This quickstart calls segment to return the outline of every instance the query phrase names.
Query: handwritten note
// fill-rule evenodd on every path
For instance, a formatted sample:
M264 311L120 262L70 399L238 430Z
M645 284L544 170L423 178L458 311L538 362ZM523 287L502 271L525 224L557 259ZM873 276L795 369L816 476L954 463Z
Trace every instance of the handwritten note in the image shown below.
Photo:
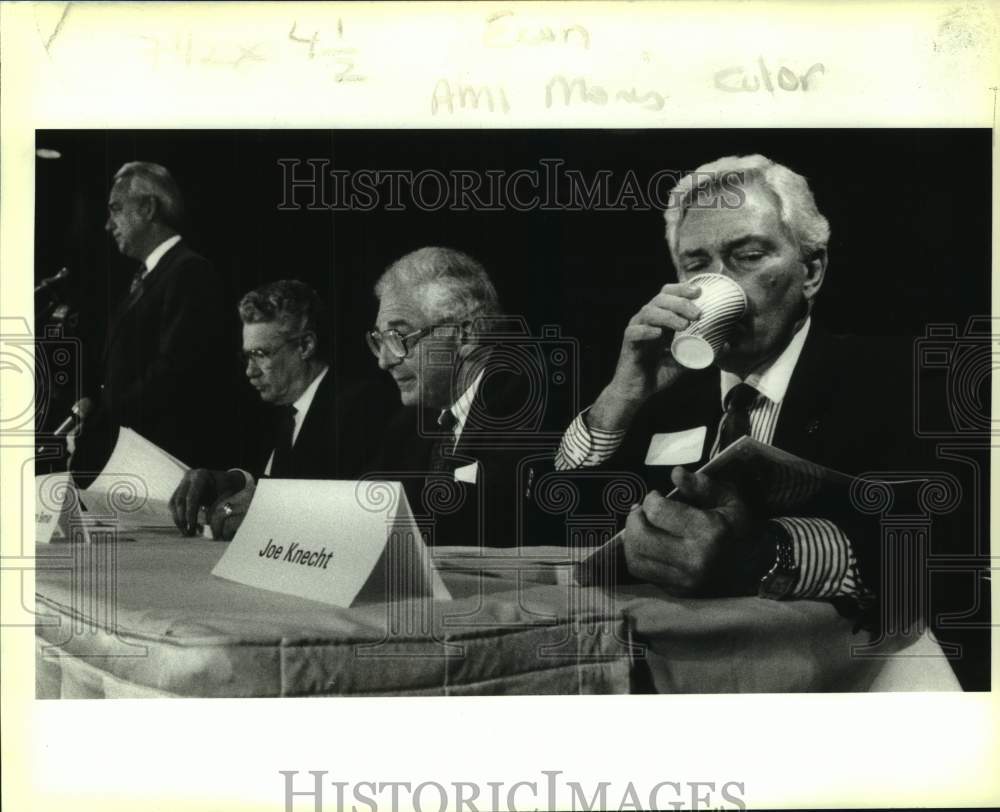
M518 46L526 46L555 45L589 49L591 43L590 32L581 25L573 23L542 23L523 14L517 14L511 10L504 10L487 15L483 36L483 43L490 48L512 48Z
M714 74L714 88L727 92L756 92L762 89L772 94L777 90L787 92L815 90L818 86L815 76L826 72L824 63L814 63L801 73L781 64L775 71L773 64L770 67L762 55L752 67L733 66L722 69Z
M338 83L364 82L367 78L359 67L360 52L345 33L344 18L337 18L332 24L318 25L292 20L287 27L272 26L247 38L213 36L200 31L191 30L166 34L140 34L137 38L143 45L147 64L154 69L182 66L186 69L205 68L225 68L237 71L249 71L265 63L286 62L308 64L326 73L331 81Z

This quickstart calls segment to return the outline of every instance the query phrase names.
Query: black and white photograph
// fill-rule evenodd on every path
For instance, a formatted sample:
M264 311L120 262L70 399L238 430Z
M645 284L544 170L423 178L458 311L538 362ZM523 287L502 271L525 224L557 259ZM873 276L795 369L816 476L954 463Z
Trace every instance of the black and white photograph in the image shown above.
M989 386L995 326L989 315L990 132L983 130L905 130L515 131L43 131L37 132L36 323L58 336L37 362L68 373L42 395L40 498L51 499L57 571L38 573L38 612L68 621L38 630L43 641L71 658L38 660L38 696L265 697L592 693L693 693L989 689ZM91 579L60 567L66 544L87 536ZM953 155L963 155L963 172L947 170ZM72 618L87 630L66 636Z
M992 516L993 391L1000 323L994 313L995 86L992 121L942 79L996 45L1000 21L971 2L933 16L927 74L894 100L887 76L871 74L871 93L844 64L849 15L829 17L838 47L775 46L743 7L721 31L717 57L681 70L706 22L660 4L418 4L425 17L391 4L291 4L287 15L268 4L219 4L158 29L123 11L121 34L97 8L68 3L32 10L38 63L74 86L3 101L22 115L5 152L5 265L0 359L5 496L4 550L5 636L19 635L18 682L34 743L68 771L49 788L106 786L110 772L88 766L98 754L120 759L117 799L169 808L325 809L674 809L939 805L949 799L900 787L942 769L964 807L994 796L983 771L996 740ZM140 785L145 747L192 767L187 793ZM120 45L80 62L122 82L116 93L93 82L93 108L71 73L89 38ZM859 10L858 54L873 55L877 19ZM655 49L670 20L685 22L675 58ZM791 10L776 19L790 44L812 16ZM760 41L736 53L737 17ZM608 45L611 30L635 46Z

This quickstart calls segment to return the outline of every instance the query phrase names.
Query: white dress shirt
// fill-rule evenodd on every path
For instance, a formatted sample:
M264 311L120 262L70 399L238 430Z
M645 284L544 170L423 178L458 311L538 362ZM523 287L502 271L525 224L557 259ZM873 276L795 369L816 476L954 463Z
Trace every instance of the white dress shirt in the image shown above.
M470 385L449 409L442 410L442 418L447 410L452 413L455 419L453 430L455 444L452 450L457 447L462 432L471 412L472 405L485 372L484 368L476 377Z
M144 263L144 270L140 279L145 280L154 269L165 254L175 245L181 241L181 235L177 234L161 242L147 257Z

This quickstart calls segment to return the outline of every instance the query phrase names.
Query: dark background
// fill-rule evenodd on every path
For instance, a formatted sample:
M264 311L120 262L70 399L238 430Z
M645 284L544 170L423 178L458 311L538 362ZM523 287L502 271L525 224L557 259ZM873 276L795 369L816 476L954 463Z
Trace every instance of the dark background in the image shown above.
M834 331L878 335L919 335L930 322L966 322L969 315L989 312L990 293L990 132L984 129L838 130L589 130L93 131L38 131L36 146L60 151L59 160L37 159L35 257L36 282L66 265L74 274L66 291L80 312L79 333L91 355L98 353L109 308L124 295L136 263L121 257L103 228L111 177L124 162L143 159L168 166L184 193L190 220L187 238L224 275L233 305L243 292L265 281L293 276L313 285L335 313L335 367L351 377L378 374L361 335L372 325L377 307L370 288L383 269L402 254L426 244L464 249L483 262L493 276L507 311L525 315L534 329L553 323L581 343L580 396L588 402L610 376L625 323L659 286L673 278L660 211L428 212L409 205L405 211L281 211L283 172L278 159L327 158L335 169L541 170L539 159L560 159L589 179L600 169L613 172L612 190L631 169L642 184L658 169L687 170L724 155L759 152L807 176L832 229L828 275L816 312ZM229 313L236 347L240 327L234 309Z
M425 245L446 245L468 251L489 269L508 313L524 315L537 334L543 325L559 325L563 336L579 340L581 403L589 403L611 375L626 321L664 282L674 280L660 211L423 211L411 205L403 211L283 211L283 159L329 159L331 168L347 170L539 170L541 159L557 159L589 180L600 170L611 170L615 190L630 169L642 185L658 170L687 171L723 155L761 153L807 176L832 229L829 271L815 314L836 332L921 337L929 324L956 323L960 337L971 315L990 315L990 130L825 130L301 131L38 131L37 147L61 152L60 159L36 159L35 282L66 266L73 274L63 293L78 318L68 332L80 339L91 362L98 358L110 309L124 296L137 264L120 256L103 228L111 179L122 163L135 160L158 162L170 168L184 194L190 221L184 237L213 263L225 280L233 307L219 317L230 320L233 350L239 345L238 297L263 281L297 277L315 287L334 313L334 369L340 376L382 378L362 338L378 310L371 288L386 265L405 253ZM989 687L988 620L982 625L950 631L950 638L969 647L953 663L967 690ZM951 387L956 355L948 364L922 370L920 399L926 406L929 389L945 419L957 400ZM40 420L49 430L68 413L73 385L38 393L47 404ZM952 465L966 487L979 494L980 527L989 527L989 479L958 463ZM988 417L990 376L973 379L969 399ZM235 423L256 400L245 382L233 386ZM975 574L966 567L956 571L952 588L966 606ZM967 556L987 555L988 535L967 539ZM990 322L972 352L989 351ZM969 437L988 449L981 432ZM988 602L975 616L989 618ZM243 377L234 359L233 380Z

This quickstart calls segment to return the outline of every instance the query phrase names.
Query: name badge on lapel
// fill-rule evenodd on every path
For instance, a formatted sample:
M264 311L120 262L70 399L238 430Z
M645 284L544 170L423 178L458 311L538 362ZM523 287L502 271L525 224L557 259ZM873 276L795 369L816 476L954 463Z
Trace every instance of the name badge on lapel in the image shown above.
M478 471L478 461L455 469L454 474L454 481L463 482L470 484L476 484Z
M707 431L707 426L675 432L653 434L644 464L653 466L682 465L700 461Z

